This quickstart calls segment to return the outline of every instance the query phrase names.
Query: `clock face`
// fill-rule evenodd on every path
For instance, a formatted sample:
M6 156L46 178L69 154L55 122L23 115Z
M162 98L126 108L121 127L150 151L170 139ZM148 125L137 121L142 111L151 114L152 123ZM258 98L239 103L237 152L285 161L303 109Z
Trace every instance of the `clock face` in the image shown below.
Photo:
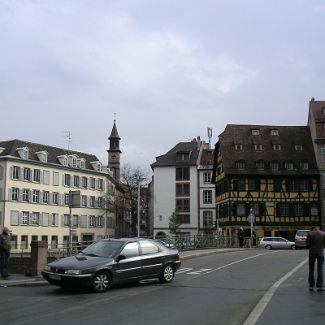
M111 156L112 160L115 160L116 159L116 155L114 154Z

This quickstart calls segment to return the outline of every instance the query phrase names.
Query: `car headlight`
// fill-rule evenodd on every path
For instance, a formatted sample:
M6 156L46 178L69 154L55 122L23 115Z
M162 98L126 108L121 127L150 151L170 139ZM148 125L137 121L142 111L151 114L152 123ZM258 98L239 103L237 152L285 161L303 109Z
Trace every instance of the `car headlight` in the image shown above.
M65 274L78 275L82 273L81 270L77 270L71 269L72 270L67 270L66 269Z
M51 269L52 268L48 265L47 265L44 267L44 271L50 271Z

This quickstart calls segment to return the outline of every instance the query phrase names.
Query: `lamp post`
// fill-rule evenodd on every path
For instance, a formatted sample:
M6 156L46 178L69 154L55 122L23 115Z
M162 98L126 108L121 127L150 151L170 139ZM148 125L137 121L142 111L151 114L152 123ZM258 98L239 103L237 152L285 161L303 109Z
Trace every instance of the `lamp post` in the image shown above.
M249 217L248 217L250 224L250 248L252 248L253 244L253 224L255 220L254 220L255 218L254 213L254 209L252 208L251 207Z
M137 237L140 237L140 181L139 179L138 186L138 201L137 212L138 216L137 221Z

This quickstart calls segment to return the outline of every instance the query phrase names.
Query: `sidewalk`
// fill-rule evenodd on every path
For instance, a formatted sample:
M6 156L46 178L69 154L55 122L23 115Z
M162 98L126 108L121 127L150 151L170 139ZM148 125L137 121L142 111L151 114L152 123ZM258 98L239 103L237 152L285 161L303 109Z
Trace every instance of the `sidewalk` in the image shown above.
M49 283L43 279L42 276L28 276L21 274L11 274L11 276L6 279L0 279L0 287L19 286L30 286L45 285ZM200 250L180 251L180 259L183 260L191 259L196 257L214 255L214 254L230 252L241 250L244 248L221 248L219 249L204 249Z

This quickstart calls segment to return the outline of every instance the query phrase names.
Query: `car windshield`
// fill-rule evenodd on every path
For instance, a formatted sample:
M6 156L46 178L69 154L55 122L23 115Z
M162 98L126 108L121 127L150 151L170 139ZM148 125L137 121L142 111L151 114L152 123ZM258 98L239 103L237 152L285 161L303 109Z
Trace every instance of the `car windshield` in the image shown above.
M88 256L109 257L114 257L120 250L123 243L118 241L99 241L92 244L80 252L83 254Z

